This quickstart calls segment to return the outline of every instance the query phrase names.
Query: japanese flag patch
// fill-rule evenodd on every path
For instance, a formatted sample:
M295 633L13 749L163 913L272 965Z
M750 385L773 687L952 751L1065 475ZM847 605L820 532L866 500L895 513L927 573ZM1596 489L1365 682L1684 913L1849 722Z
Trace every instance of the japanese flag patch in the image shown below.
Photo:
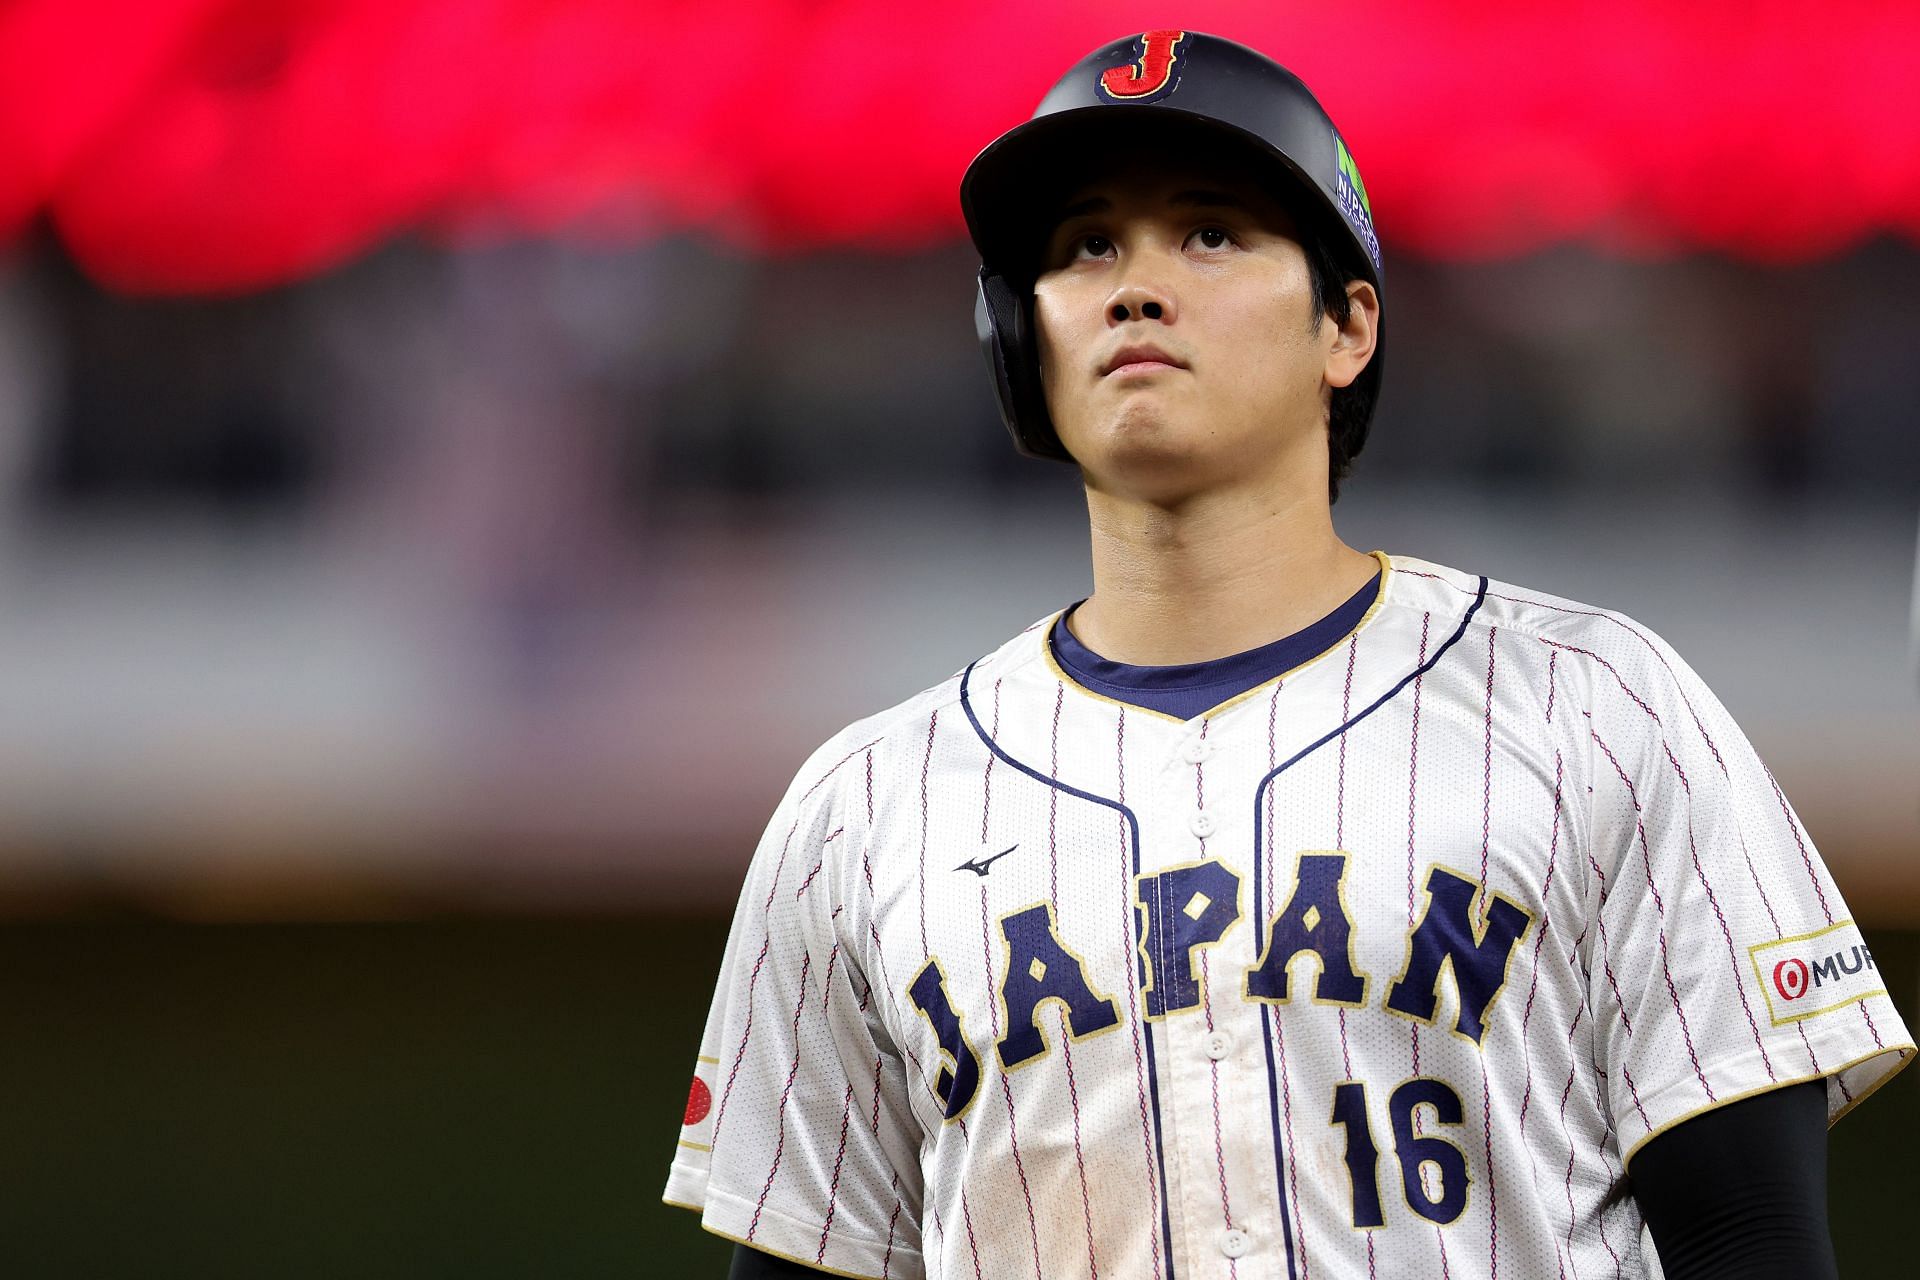
M692 1079L683 1117L683 1125L679 1142L680 1147L702 1152L710 1152L714 1115L713 1075L718 1064L716 1059L703 1056L698 1059L695 1073Z

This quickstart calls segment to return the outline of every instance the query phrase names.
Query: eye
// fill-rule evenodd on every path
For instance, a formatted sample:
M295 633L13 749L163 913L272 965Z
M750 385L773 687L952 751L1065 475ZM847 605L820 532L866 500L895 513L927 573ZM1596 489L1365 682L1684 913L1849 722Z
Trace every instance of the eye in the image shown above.
M1198 228L1189 237L1190 242L1198 242L1201 247L1211 250L1223 248L1232 243L1232 238L1229 232L1216 226Z
M1104 258L1113 250L1112 242L1104 236L1096 234L1089 234L1078 237L1072 244L1072 257L1076 260L1084 258Z

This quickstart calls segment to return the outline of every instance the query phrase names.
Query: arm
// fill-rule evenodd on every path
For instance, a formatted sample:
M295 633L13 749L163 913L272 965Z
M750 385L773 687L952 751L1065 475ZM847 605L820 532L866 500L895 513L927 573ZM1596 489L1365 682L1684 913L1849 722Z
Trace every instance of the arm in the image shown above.
M816 1280L829 1274L802 1265L796 1262L764 1253L744 1245L736 1245L727 1280Z
M1755 1095L1696 1116L1649 1140L1631 1161L1630 1180L1668 1280L1837 1280L1837 1266L1829 1236L1826 1207L1826 1084L1816 1079ZM799 1270L767 1275L807 1275Z

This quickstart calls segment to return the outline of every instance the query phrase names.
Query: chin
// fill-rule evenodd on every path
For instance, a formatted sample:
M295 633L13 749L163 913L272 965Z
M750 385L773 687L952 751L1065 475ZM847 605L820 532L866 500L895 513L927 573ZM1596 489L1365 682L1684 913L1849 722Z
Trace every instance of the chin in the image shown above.
M1223 442L1186 415L1172 414L1142 397L1125 405L1090 432L1077 432L1069 450L1102 489L1162 502L1176 500L1215 484L1236 465L1221 447Z

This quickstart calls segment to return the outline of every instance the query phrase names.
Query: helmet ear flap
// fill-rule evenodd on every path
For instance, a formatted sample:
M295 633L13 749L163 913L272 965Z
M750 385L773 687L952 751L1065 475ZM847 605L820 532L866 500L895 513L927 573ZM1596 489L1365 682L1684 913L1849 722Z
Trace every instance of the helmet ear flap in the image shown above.
M1026 456L1072 461L1050 421L1039 374L1039 363L1030 292L1013 287L1001 274L984 265L979 272L975 315L976 331L993 380L1002 417L1017 449Z

